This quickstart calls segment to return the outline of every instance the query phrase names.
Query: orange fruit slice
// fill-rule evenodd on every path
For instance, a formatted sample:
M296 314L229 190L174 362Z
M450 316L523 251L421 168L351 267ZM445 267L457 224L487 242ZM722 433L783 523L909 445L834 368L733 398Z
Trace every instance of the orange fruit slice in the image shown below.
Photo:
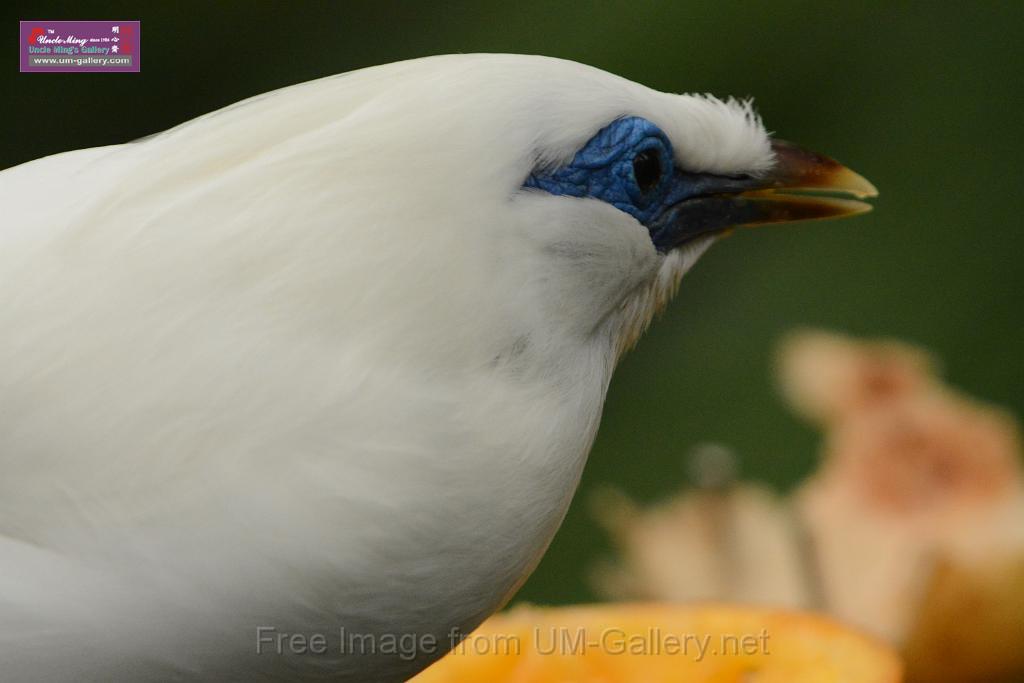
M491 618L441 660L413 679L413 683L897 683L901 680L901 663L887 646L826 618L812 614L769 609L715 605L679 606L664 604L611 604L557 608L520 607Z

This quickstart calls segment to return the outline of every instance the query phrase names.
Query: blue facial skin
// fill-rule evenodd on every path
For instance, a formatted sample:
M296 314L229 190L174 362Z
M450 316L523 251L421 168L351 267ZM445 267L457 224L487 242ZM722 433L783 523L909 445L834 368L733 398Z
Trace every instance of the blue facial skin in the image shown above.
M727 227L745 222L756 209L751 203L731 197L727 201L721 195L733 195L757 187L758 181L748 176L723 176L687 172L676 168L672 145L662 130L649 121L638 116L616 119L593 136L566 166L554 169L533 171L524 183L524 187L542 190L555 195L594 198L604 201L633 217L647 228L656 249L663 253L703 235L715 233Z

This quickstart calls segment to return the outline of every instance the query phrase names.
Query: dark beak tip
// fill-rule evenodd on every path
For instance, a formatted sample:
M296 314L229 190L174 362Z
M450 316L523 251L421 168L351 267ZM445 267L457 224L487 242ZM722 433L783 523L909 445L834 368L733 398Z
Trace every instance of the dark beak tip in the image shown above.
M773 180L772 187L777 190L794 190L823 191L865 199L879 196L877 188L864 177L832 158L804 148L786 140L773 140L772 149L775 156L775 166L768 176Z

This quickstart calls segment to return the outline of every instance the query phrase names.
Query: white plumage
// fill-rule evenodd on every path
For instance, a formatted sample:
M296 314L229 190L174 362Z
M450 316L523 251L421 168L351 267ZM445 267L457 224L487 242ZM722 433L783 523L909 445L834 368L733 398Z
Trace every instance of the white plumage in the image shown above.
M452 626L467 632L506 601L536 565L565 513L597 428L608 382L616 362L709 242L710 236L661 255L640 222L604 202L520 189L532 167L565 163L599 129L622 115L643 116L670 135L680 166L695 172L756 175L774 163L769 139L746 104L664 94L575 63L537 57L468 54L404 62L310 82L253 98L138 142L50 156L0 173L0 670L4 681L310 680L395 681L444 653ZM435 634L441 647L407 657L326 655L256 654L258 625L282 632Z

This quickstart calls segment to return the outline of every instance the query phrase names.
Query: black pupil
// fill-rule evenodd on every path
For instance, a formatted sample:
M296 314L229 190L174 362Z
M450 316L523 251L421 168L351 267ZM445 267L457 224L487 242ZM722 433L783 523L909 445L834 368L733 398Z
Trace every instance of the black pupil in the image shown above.
M633 167L634 177L641 192L646 193L650 191L656 187L661 177L662 172L660 156L656 150L648 149L637 154L633 162Z

